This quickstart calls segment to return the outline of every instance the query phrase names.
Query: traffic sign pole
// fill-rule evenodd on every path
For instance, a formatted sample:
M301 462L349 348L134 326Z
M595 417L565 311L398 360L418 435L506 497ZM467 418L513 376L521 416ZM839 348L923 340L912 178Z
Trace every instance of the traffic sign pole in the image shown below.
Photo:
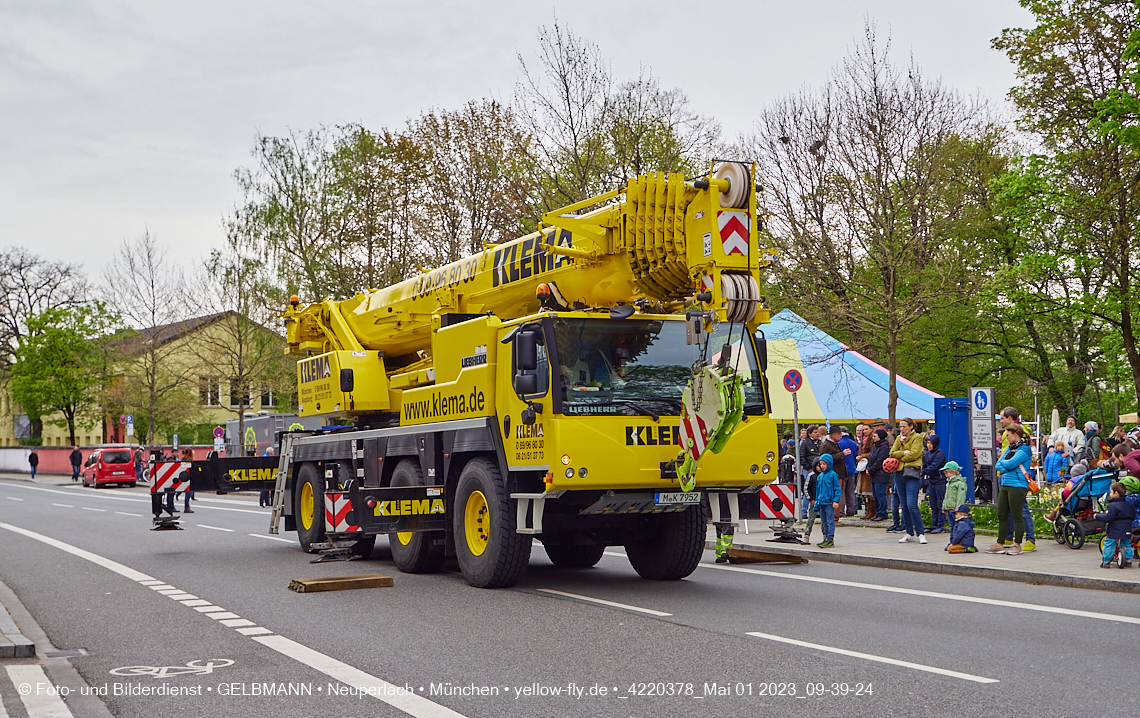
M804 495L806 488L803 484L802 468L800 464L798 408L798 391L803 383L802 373L795 369L790 369L784 375L783 382L785 389L792 394L793 408L793 430L794 464L795 477L800 496Z

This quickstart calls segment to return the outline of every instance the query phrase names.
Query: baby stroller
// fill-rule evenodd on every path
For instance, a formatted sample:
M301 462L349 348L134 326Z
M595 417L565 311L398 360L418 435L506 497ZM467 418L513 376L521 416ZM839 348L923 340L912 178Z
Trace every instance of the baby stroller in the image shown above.
M1105 523L1094 520L1093 515L1103 510L1103 499L1109 492L1112 482L1125 472L1107 472L1095 470L1081 477L1064 500L1053 525L1055 541L1060 544L1065 544L1074 549L1080 549L1088 537L1104 533Z

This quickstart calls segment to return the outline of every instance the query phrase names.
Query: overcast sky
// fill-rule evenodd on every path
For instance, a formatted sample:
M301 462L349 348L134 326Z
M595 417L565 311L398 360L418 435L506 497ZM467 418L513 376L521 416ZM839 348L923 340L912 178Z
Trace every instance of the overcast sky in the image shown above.
M865 17L877 22L880 35L891 35L896 62L912 55L927 77L939 77L960 91L1001 102L1014 79L1012 65L989 45L1003 28L1031 25L1031 16L1013 0L753 0L746 2L484 0L477 2L298 0L88 2L84 0L0 0L0 247L20 245L50 259L77 263L96 276L121 243L150 230L178 262L189 266L221 243L220 218L239 200L232 171L249 163L254 136L356 121L372 129L398 127L425 108L456 108L469 99L491 96L510 102L519 73L518 54L534 62L537 28L555 18L601 48L618 80L635 76L644 65L667 87L681 88L697 112L719 119L727 137L746 130L765 104L807 85L819 85L861 34Z

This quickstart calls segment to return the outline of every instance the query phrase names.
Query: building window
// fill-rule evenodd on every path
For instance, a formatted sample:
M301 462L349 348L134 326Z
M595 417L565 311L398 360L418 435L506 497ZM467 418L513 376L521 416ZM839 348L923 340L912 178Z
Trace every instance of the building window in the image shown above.
M241 388L241 384L233 380L230 385L230 407L235 410L241 406L248 408L252 406L252 399L251 394L247 388L244 392L244 396Z
M260 402L261 408L267 410L272 408L274 404L273 392L268 390L262 393Z
M200 403L205 406L220 406L220 383L217 378L209 377L199 377Z

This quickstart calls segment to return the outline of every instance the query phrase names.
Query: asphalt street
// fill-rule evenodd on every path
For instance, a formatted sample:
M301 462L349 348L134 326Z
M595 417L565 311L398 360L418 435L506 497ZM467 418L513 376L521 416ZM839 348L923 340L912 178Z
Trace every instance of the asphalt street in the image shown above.
M86 649L70 661L116 716L469 716L617 716L776 715L790 711L849 716L1024 716L1034 711L1081 716L1136 715L1139 702L1129 686L1140 628L1140 601L1122 594L813 562L795 566L715 566L710 553L690 579L662 584L640 580L616 547L592 570L555 569L536 541L528 574L515 589L483 590L468 587L452 563L436 575L401 575L392 565L383 539L369 560L312 565L291 534L268 536L268 510L257 507L256 496L201 496L180 532L151 532L146 489L90 489L0 480L0 579L16 593L58 649ZM305 594L287 590L290 579L367 572L394 576L392 588ZM13 683L0 673L0 696L12 717L24 715Z

